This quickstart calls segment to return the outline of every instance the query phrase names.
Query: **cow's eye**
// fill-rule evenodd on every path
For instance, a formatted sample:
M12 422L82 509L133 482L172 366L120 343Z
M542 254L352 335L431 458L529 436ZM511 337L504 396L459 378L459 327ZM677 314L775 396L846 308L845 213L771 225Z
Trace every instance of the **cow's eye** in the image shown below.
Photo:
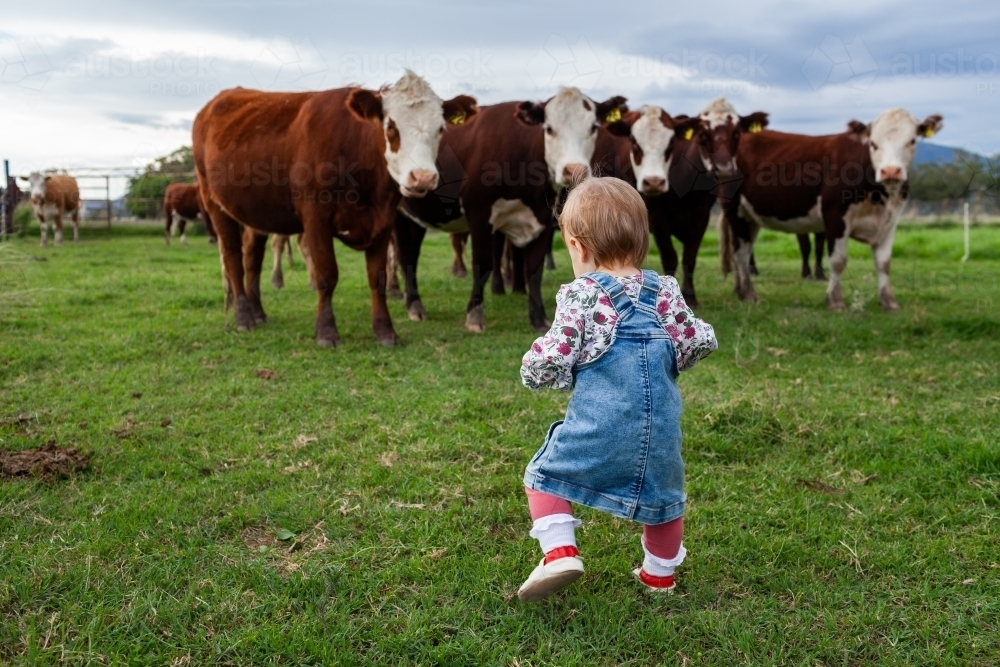
M915 145L916 141L916 138L914 138L910 140L909 144L911 145Z
M872 149L874 150L878 150L878 146L875 142L871 142Z
M597 132L600 126L600 124L595 122L592 126L591 131L592 134Z
M439 129L439 134L443 134L445 131L445 127L443 126L442 125Z
M553 138L556 134L555 130L550 126L546 125L545 127L545 131L549 136L553 136Z

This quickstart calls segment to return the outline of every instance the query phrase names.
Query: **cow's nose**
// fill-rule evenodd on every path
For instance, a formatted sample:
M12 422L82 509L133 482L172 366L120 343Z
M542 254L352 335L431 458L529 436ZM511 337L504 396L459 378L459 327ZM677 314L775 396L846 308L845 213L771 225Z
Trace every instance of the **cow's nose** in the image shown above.
M664 192L667 186L667 182L665 178L658 176L648 176L643 178L642 183L642 191L646 194L659 194Z
M582 164L576 163L574 164L568 164L564 167L562 172L563 182L570 185L574 184L587 177L590 173L589 166Z
M883 167L880 171L880 181L898 181L902 180L902 168L898 166L892 166L890 167Z
M439 177L437 172L423 169L416 169L409 172L407 187L412 190L426 192L435 189L437 186Z

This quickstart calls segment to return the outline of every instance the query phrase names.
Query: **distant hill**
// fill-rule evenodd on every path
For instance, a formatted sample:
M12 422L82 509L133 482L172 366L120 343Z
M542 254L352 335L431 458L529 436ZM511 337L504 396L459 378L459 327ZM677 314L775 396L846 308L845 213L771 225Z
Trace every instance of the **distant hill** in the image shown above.
M951 163L956 159L957 153L957 149L936 144L921 141L917 143L917 148L913 164L936 163Z

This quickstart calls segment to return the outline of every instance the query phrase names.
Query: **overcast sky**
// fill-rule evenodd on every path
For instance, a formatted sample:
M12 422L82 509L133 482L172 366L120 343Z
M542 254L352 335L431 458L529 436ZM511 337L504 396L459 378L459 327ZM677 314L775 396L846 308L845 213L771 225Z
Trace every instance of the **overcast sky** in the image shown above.
M576 85L597 100L622 93L634 108L650 102L675 113L694 114L715 97L726 95L741 113L770 111L772 128L814 134L839 132L852 117L868 121L889 106L904 106L920 119L933 112L943 114L945 129L933 141L991 155L1000 152L1000 2L989 0L951 2L854 0L666 2L521 2L517 1L325 2L82 2L10 3L0 7L0 154L18 174L37 168L140 165L190 142L190 127L196 112L219 90L237 85L270 90L310 90L357 83L374 87L396 80L406 65L427 78L443 98L466 91L485 103L516 99L546 99L562 84Z

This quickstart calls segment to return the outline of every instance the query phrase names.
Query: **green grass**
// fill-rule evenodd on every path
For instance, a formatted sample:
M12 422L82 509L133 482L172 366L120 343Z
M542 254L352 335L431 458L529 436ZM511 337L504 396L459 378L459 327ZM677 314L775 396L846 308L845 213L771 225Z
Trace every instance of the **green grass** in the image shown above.
M721 349L681 379L689 499L686 541L689 552L673 597L649 597L630 578L641 554L638 526L584 509L580 540L588 574L565 593L530 606L512 595L538 559L520 484L523 468L567 403L565 393L530 393L518 384L519 359L532 341L524 296L486 297L488 332L477 337L462 327L470 283L450 277L447 238L429 236L421 268L428 323L410 323L399 301L390 306L403 346L384 350L373 341L361 255L338 247L342 277L334 302L344 346L332 351L313 344L314 301L300 260L281 293L264 286L267 327L239 335L223 312L218 256L200 237L165 248L158 227L84 231L82 243L40 250L34 233L0 246L0 447L14 449L54 442L95 452L89 472L61 482L0 482L0 664L299 665L307 664L698 665L999 664L1000 660L1000 314L1000 229L975 228L972 259L961 265L962 229L900 229L892 274L902 312L884 315L878 308L870 252L854 242L844 284L848 313L827 313L822 283L801 280L794 237L764 233L758 247L760 306L739 303L719 274L715 238L706 239L697 281L703 316L716 327ZM568 257L560 250L544 288L550 311L556 286L571 279Z

